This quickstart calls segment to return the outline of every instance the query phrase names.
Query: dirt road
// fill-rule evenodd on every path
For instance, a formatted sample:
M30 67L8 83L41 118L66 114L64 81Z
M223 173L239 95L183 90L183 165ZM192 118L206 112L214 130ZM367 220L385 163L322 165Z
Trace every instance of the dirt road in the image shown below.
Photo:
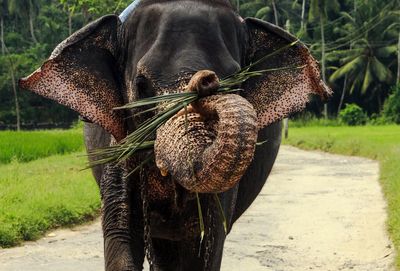
M358 158L333 155L317 152L307 152L284 146L280 151L276 165L268 182L254 204L235 225L226 242L222 267L223 271L246 270L253 271L270 270L274 271L331 270L388 271L394 270L393 266L394 252L385 230L385 205L378 181L378 164L374 161ZM0 250L0 271L77 271L96 271L103 270L102 247L102 240L99 221L70 230L58 230L36 242L30 242L21 247Z

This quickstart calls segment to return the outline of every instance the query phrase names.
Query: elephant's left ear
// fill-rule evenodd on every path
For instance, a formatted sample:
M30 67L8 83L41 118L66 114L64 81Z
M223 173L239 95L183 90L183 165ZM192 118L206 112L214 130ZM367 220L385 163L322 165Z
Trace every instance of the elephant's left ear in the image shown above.
M244 83L243 88L244 89L243 96L251 102L257 113L260 128L282 119L293 113L303 110L310 98L310 94L316 94L324 98L329 97L332 92L321 79L318 62L312 57L308 49L293 36L282 29L271 24L254 18L247 18L245 22L249 35L247 55L247 64L258 63L250 70L272 70L266 72L261 76L250 79ZM260 61L258 61L267 55L272 55Z
M118 16L110 15L101 18L91 23L72 35L56 47L49 59L37 70L29 76L20 80L19 84L21 88L27 89L45 97L49 98L78 112L85 118L101 126L118 140L122 139L125 135L124 121L121 115L112 109L122 104L121 89L118 67L116 59L118 54L118 34L120 22Z

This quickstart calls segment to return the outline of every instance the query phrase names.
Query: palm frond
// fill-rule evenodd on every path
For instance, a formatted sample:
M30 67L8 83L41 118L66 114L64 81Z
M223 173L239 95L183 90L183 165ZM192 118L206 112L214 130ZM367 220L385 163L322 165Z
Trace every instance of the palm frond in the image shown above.
M391 55L395 55L397 52L398 48L399 47L395 44L387 46L383 47L382 47L376 50L377 54L381 57L385 58L391 56Z
M392 79L392 74L390 70L381 62L375 57L373 57L371 62L374 73L380 82L385 82L390 83L390 82Z
M366 93L367 90L371 83L373 82L373 78L371 70L371 66L370 62L372 61L369 61L366 68L364 77L363 84L361 90L361 91L363 94Z
M330 77L330 81L333 82L344 76L349 73L356 71L362 64L365 60L364 55L363 57L362 55L357 57L353 60L344 65L334 72Z

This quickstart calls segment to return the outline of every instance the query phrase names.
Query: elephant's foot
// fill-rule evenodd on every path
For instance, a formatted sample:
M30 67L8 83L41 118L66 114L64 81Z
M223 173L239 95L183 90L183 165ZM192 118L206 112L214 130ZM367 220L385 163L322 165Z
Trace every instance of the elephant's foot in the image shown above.
M134 264L133 257L131 254L130 249L128 244L124 242L113 240L105 240L105 271L141 271L143 264L135 263Z

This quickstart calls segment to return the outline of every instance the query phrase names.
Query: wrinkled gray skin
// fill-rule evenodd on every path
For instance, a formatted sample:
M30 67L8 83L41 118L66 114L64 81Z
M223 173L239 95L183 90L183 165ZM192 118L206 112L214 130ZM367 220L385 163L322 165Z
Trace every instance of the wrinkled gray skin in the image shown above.
M177 75L191 75L196 71L206 69L215 71L221 79L240 69L245 56L244 47L245 34L237 17L232 13L228 13L225 7L212 7L207 3L186 2L183 6L179 3L163 4L145 8L132 14L124 25L125 43L122 47L130 49L124 51L127 55L123 57L126 61L125 68L125 82L128 92L124 100L130 100L130 95L137 99L159 94L169 91L170 86L176 86ZM178 222L160 223L158 217L152 221L152 234L161 237L152 239L154 254L154 270L220 270L225 234L218 209L212 196L202 195L201 199L205 222L206 236L201 249L198 236L185 240L167 240L178 238L180 233ZM258 142L267 140L267 143L257 148L254 160L239 184L232 189L219 195L227 218L229 230L233 224L248 207L255 198L263 186L275 160L280 144L281 124L277 123L260 130ZM105 234L106 253L105 257L108 270L141 270L143 258L142 221L137 217L132 217L129 228L131 236L120 237L120 232ZM103 129L95 124L87 123L85 127L85 142L89 150L97 147L108 146L110 141ZM147 80L151 75L151 87L137 84L137 77L143 75L137 72L142 68L152 73L145 76ZM197 207L193 200L185 206L188 212L197 218ZM100 182L101 168L94 168L95 179ZM136 202L131 204L130 208L141 205L136 197ZM114 188L113 194L118 197L121 192ZM125 246L123 240L127 240L131 245ZM110 245L111 241L118 244Z
M215 221L211 222L206 218L206 230L212 222L213 239L211 251L212 255L210 261L205 269L204 256L198 257L199 241L197 237L189 240L176 241L181 233L174 221L171 221L172 225L160 223L153 221L153 231L162 238L153 238L154 251L156 256L155 263L155 270L214 270L219 270L222 258L223 247L225 239L225 234L220 217L217 206L213 205L214 200L206 195L201 196L203 210L208 208ZM221 200L227 220L229 232L233 224L250 205L255 199L265 183L275 161L279 148L281 140L281 122L277 122L261 130L258 137L260 141L267 141L266 143L256 148L254 159L240 182L232 189L220 195ZM105 257L110 267L108 270L142 270L141 265L144 257L143 250L143 245L141 224L139 219L135 216L133 224L130 228L131 233L135 240L125 237L132 243L130 248L117 245L109 250L116 250L107 252ZM100 146L108 146L110 140L106 133L100 126L90 123L85 123L85 142L88 149ZM135 250L136 257L132 256L134 262L136 263L134 268L130 269L116 269L112 264L121 260L121 253L124 249L129 250ZM101 172L105 166L100 166L92 170L98 183L101 181ZM197 207L193 204L187 207L193 215L197 216ZM112 192L116 197L119 197L121 190L116 190ZM92 138L87 136L91 134L102 135L102 137ZM137 201L134 205L141 205ZM111 239L111 236L107 238L105 234L105 239ZM211 205L209 209L207 202Z
M224 78L265 55L292 42L294 38L282 30L264 22L253 19L242 20L226 0L192 0L184 1L142 0L120 18L112 15L103 17L84 28L57 47L49 61L29 77L20 81L20 86L55 100L74 109L90 121L84 126L85 142L88 150L109 146L115 137L118 141L149 116L126 118L131 112L117 113L111 108L142 98L174 92L180 92L196 72L202 70L213 70L219 78ZM173 180L171 176L163 178L161 183L172 184L172 195L162 199L148 199L154 194L149 190L144 205L141 183L148 183L148 175L158 172L153 163L146 166L143 171L126 178L125 174L145 157L141 154L126 164L118 166L111 164L94 168L93 173L100 188L102 199L102 212L106 271L142 270L146 249L154 270L220 270L225 234L218 206L213 194L200 194L205 227L205 236L201 245L196 197ZM291 113L303 109L308 94L319 92L311 89L323 88L313 59L301 43L285 53L258 65L257 69L274 68L283 66L311 64L312 69L277 72L246 82L243 86L243 96L250 101L259 116L258 142L266 142L256 147L254 158L238 184L229 190L219 194L229 231L234 223L254 200L264 185L274 163L281 140L281 124L279 120ZM151 233L151 238L143 238L146 233ZM151 226L147 232L146 225Z

